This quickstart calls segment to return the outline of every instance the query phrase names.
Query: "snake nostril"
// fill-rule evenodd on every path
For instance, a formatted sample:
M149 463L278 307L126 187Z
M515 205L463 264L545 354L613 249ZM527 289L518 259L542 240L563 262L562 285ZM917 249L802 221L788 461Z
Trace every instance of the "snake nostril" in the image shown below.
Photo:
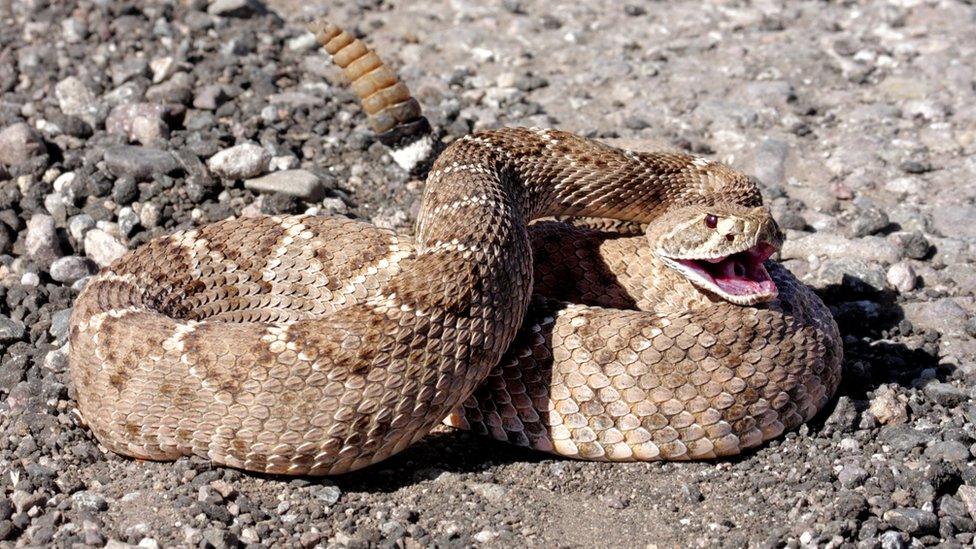
M735 237L731 234L727 234L725 237L727 241L733 241Z

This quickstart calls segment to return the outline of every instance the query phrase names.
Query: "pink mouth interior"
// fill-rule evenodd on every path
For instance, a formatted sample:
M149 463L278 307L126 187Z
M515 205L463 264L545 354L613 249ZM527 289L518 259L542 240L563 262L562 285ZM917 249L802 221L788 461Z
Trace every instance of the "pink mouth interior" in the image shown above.
M760 243L748 250L713 260L678 259L681 264L693 270L699 275L712 282L725 293L735 296L776 295L778 289L762 263L776 251L772 245L765 243Z

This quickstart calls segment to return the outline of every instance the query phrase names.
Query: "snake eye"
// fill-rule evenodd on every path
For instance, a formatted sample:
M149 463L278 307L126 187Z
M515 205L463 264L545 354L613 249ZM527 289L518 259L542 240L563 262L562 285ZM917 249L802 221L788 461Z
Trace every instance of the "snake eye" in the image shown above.
M712 229L716 228L718 220L717 216L711 214L707 214L704 219L705 224L708 228Z

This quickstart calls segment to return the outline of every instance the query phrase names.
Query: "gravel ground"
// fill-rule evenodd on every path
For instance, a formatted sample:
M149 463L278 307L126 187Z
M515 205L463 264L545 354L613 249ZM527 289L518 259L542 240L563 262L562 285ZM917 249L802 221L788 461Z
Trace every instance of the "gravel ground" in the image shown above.
M0 0L0 541L0 545L300 546L703 546L722 545L912 547L925 545L972 546L976 529L976 320L976 66L976 6L955 0L660 2L418 0L326 2L39 0ZM198 459L146 464L104 454L77 420L66 372L65 328L73 297L93 270L154 236L233 215L307 211L343 214L406 230L416 214L421 185L402 172L369 137L362 115L326 58L303 31L304 21L328 11L333 20L364 35L398 67L448 141L477 128L516 124L557 127L597 137L648 141L716 157L757 176L789 237L781 259L828 302L845 336L844 382L839 396L816 421L740 459L712 463L611 465L554 459L444 428L389 462L333 480L272 478L213 468Z

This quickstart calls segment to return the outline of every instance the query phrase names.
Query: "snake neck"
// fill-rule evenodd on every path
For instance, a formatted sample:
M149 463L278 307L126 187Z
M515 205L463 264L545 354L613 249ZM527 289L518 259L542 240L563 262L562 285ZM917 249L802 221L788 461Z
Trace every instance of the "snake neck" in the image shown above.
M417 253L413 267L391 283L391 294L409 309L437 311L458 318L480 318L492 325L501 320L515 328L528 306L533 280L528 223L541 217L566 215L608 218L627 222L650 223L675 206L721 200L741 204L760 203L758 191L747 179L723 165L678 153L633 153L558 131L517 128L477 132L456 141L440 155L429 174L416 230Z
M427 237L428 220L444 212L444 189L491 174L498 179L500 195L487 197L512 201L524 222L550 216L596 217L641 223L651 222L670 209L687 205L723 203L757 206L762 202L757 186L745 176L722 164L682 153L668 152L641 153L624 150L557 130L516 128L504 128L478 132L464 137L450 145L436 160L428 177L423 209L418 227L418 241L423 243Z

